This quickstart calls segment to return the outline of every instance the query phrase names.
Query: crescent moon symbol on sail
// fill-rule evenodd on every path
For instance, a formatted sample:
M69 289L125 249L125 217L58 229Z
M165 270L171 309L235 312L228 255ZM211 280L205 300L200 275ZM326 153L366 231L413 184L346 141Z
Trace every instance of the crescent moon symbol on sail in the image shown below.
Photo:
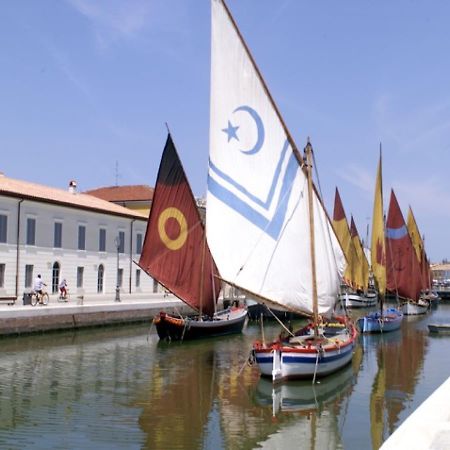
M240 111L245 111L251 116L254 121L257 128L257 140L255 144L252 148L246 150L240 149L241 152L248 155L252 155L257 153L263 146L265 134L263 122L257 112L252 108L248 106L244 105L234 109L233 113Z

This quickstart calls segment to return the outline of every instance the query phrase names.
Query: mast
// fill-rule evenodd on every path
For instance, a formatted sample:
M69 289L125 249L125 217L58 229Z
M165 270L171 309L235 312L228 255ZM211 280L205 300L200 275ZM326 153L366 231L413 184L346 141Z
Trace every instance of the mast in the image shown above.
M315 246L314 223L313 194L312 174L311 173L312 166L311 159L312 148L308 137L308 141L304 151L305 151L308 186L308 203L309 209L310 241L311 270L312 280L313 311L314 331L315 338L318 336L318 301L317 290L316 267Z
M206 234L205 232L203 237L202 254L200 272L200 279L199 281L200 285L199 289L200 295L200 305L199 314L201 320L203 313L203 299L204 271L205 254L206 242Z

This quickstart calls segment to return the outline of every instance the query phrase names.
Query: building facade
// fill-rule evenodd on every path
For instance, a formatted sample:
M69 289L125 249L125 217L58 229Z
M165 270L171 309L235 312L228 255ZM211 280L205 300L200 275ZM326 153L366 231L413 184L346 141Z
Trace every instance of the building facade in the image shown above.
M58 293L58 285L63 278L67 280L70 294L99 296L115 294L118 286L120 293L151 293L158 289L157 284L134 263L139 258L145 235L147 220L146 215L89 195L77 193L75 182L71 182L68 191L57 189L13 179L0 174L0 297L19 296L32 290L36 276L40 273L50 295Z

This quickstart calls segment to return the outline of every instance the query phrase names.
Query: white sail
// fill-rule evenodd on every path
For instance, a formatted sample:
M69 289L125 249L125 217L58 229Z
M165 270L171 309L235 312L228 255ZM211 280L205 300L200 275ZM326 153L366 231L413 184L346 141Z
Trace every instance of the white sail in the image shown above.
M277 111L222 1L212 0L212 34L210 140L210 154L207 201L207 234L210 247L221 274L224 279L288 309L309 313L313 312L307 180L296 157ZM344 263L344 257L321 202L314 193L315 246L317 274L318 308L320 314L329 313L335 303Z

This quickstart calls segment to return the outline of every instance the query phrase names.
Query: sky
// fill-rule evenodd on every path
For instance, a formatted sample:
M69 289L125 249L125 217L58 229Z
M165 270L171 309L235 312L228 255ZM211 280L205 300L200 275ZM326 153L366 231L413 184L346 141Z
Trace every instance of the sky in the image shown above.
M3 1L0 17L0 171L9 177L66 189L70 180L76 180L80 191L111 185L155 184L168 125L195 196L206 195L209 132L210 0L41 0ZM361 237L365 241L371 220L376 172L381 142L383 157L384 204L388 208L390 189L394 189L405 217L411 205L432 263L450 258L450 31L448 27L449 1L389 0L320 1L298 0L231 0L227 3L298 148L303 148L309 136L314 148L321 189L330 216L333 211L335 187L339 190L349 220L352 213Z

